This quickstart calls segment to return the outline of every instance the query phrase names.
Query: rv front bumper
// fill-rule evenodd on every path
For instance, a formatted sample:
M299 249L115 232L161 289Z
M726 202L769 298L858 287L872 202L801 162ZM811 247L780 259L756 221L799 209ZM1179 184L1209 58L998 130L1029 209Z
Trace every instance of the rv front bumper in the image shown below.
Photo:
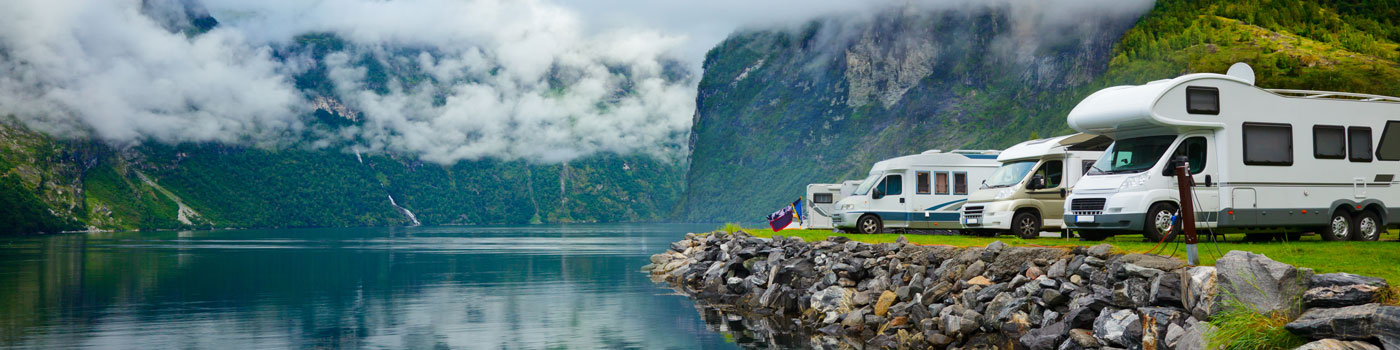
M859 218L862 213L840 212L832 216L832 226L844 229L855 227Z
M1112 231L1126 231L1137 232L1143 229L1144 221L1146 216L1145 213L1117 213L1115 214L1083 215L1066 215L1064 219L1066 227L1073 230Z
M969 217L965 215L962 219L963 225L968 229L982 229L1005 230L1009 230L1013 212L1003 210L996 212L987 212L980 216Z

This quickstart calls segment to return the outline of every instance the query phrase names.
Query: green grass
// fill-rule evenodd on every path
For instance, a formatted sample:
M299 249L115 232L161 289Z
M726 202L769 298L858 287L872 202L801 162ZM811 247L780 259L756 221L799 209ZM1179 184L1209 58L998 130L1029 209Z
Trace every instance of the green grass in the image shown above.
M1284 325L1291 321L1291 317L1285 312L1278 312L1266 314L1258 312L1249 304L1231 300L1226 300L1227 309L1214 316L1210 322L1216 329L1209 337L1210 348L1233 350L1256 350L1291 349L1303 345L1307 341L1285 329Z
M1216 259L1228 251L1239 250L1263 254L1274 260L1297 266L1311 268L1320 273L1345 272L1383 278L1395 285L1400 279L1400 243L1395 242L1399 235L1396 230L1383 234L1380 242L1326 242L1316 235L1304 236L1301 240L1292 242L1244 242L1244 235L1236 234L1226 235L1222 242L1216 243L1205 241L1197 245L1202 265L1214 265ZM1013 246L1041 246L1060 247L1089 246L1101 243L1111 243L1120 253L1146 253L1157 244L1145 241L1141 235L1126 235L1116 236L1100 242L1082 241L1077 239L1045 238L1027 240L1011 236L985 237L907 234L906 238L912 243L925 245L982 246L998 240ZM843 236L858 241L870 243L894 242L900 234L839 234L824 230L789 230L778 232L765 228L745 230L758 237L769 237L776 235L799 237L809 242L823 240L830 236ZM1178 247L1168 244L1163 255L1169 254L1185 260L1185 247L1183 243Z

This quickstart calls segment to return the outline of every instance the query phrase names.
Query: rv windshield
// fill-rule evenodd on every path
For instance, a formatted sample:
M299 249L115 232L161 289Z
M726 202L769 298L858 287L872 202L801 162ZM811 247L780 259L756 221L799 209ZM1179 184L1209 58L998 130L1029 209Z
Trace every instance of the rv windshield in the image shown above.
M1171 145L1177 136L1172 135L1158 136L1141 137L1118 140L1111 146L1093 166L1087 175L1117 174L1124 173L1136 173L1145 171L1153 167Z
M1031 170L1039 160L1029 160L1027 161L1020 161L1002 164L985 182L986 188L991 188L1008 187L1019 183Z
M866 195L877 182L882 173L873 173L863 180L853 193L853 195Z

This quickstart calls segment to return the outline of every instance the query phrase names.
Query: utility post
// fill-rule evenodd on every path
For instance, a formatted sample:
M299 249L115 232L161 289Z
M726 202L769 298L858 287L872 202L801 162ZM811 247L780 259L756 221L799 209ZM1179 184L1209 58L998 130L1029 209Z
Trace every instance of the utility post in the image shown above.
M1192 180L1189 174L1189 162L1183 159L1177 162L1176 171L1179 193L1181 212L1181 218L1183 230L1186 236L1186 247L1188 264L1194 266L1200 265L1197 250L1197 236L1195 228L1195 221L1194 216Z

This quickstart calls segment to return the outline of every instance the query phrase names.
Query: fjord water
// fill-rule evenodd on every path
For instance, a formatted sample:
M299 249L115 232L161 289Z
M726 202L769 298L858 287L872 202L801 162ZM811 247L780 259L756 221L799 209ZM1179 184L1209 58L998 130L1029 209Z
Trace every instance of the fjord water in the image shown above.
M649 280L639 269L684 234L714 227L658 224L606 225L299 229L100 233L0 238L0 348L35 349L90 348L154 349L159 348L631 348L656 349L734 348L716 324L707 325L691 300Z

